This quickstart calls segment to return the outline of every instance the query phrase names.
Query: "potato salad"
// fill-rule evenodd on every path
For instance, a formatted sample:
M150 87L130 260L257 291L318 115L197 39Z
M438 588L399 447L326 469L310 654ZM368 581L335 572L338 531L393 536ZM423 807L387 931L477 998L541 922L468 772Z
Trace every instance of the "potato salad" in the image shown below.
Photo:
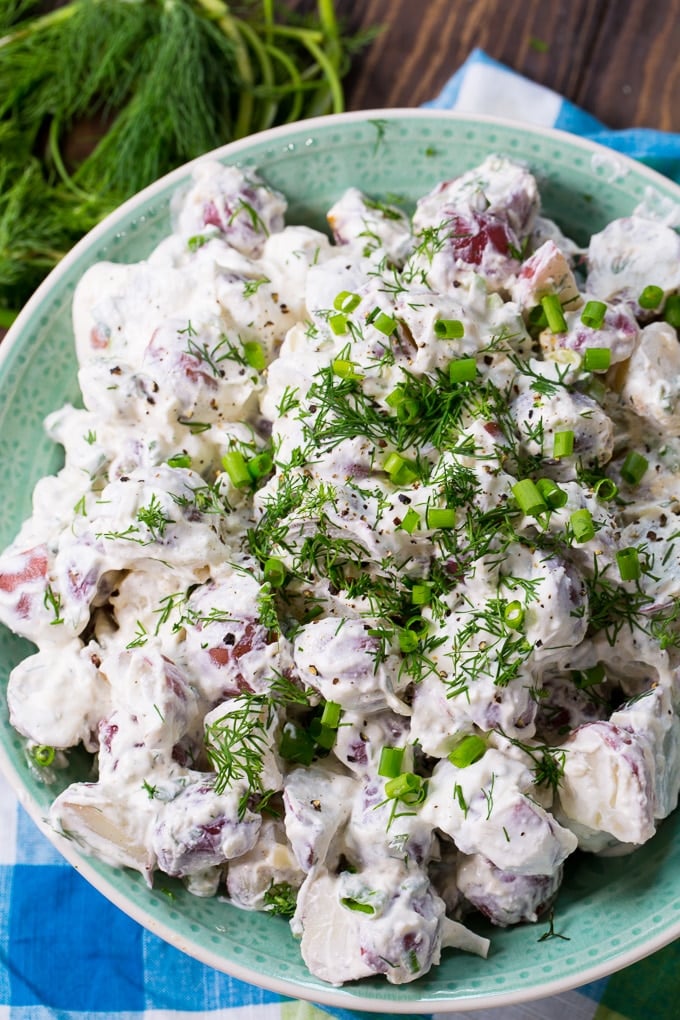
M162 873L182 881L191 893L287 917L310 973L334 985L378 974L395 984L417 980L449 952L487 954L486 923L504 926L550 918L568 859L576 853L627 854L648 841L676 805L680 788L680 343L680 237L671 227L638 214L612 222L581 248L542 213L537 179L525 164L499 155L424 194L413 210L349 188L328 211L329 234L285 222L286 201L255 174L206 158L172 201L172 232L143 263L93 265L77 286L72 310L83 405L62 407L46 419L48 435L66 451L63 469L36 484L32 515L0 558L0 621L37 647L10 675L7 696L13 726L24 736L32 768L56 789L48 822L86 852L162 884ZM74 752L92 760L86 782L59 781Z

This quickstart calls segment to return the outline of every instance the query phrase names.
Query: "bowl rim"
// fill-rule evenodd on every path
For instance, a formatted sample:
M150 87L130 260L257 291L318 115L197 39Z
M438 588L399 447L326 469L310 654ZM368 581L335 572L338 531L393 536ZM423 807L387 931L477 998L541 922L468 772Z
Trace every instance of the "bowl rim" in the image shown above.
M2 742L0 742L0 771L35 824L71 866L113 904L140 925L194 959L246 983L254 983L277 994L339 1008L379 1013L406 1014L453 1012L508 1006L557 995L620 971L680 938L680 920L669 928L617 957L614 967L609 959L587 967L575 975L552 979L531 989L524 988L452 999L431 994L427 999L401 1001L362 997L359 984L351 982L352 994L347 995L347 986L308 987L297 980L263 975L233 959L227 961L217 952L191 942L109 883L108 877L100 874L83 853L48 824L38 804L30 797ZM263 130L211 150L174 169L126 200L76 243L30 297L0 343L0 367L21 338L25 324L82 253L91 248L120 221L159 192L185 181L196 165L210 159L235 160L255 143L284 140L290 135L341 124L381 120L440 120L511 129L526 135L554 139L591 155L600 154L624 173L632 171L666 192L675 192L680 205L680 184L629 156L593 140L558 129L490 115L475 115L429 107L397 108L379 108L324 115Z

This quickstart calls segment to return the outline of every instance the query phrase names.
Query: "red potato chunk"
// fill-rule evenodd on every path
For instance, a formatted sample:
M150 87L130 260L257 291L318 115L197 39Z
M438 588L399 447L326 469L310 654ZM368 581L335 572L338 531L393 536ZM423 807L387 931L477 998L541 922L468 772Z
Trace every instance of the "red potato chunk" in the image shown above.
M577 835L581 848L596 852L620 844L635 846L643 844L654 835L654 778L647 750L635 735L609 722L600 721L585 724L568 737L562 745L566 753L564 774L558 790L557 818Z

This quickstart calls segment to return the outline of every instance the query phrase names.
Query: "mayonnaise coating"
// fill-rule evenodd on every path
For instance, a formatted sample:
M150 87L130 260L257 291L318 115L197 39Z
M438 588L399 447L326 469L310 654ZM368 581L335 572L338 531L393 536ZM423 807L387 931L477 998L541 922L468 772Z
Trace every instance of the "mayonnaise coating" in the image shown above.
M286 199L252 173L205 159L172 201L173 232L139 265L92 265L75 289L73 321L83 407L65 406L48 417L46 431L65 451L64 467L36 485L32 513L0 560L0 621L37 646L11 673L7 694L11 722L24 739L35 773L52 783L77 747L92 758L91 776L56 795L49 816L53 828L116 867L176 877L196 896L227 895L237 906L287 915L310 972L333 985L381 974L392 984L418 980L449 951L487 954L489 942L474 932L480 915L498 926L537 921L559 906L559 888L576 849L605 854L633 853L677 806L680 789L680 560L680 345L664 303L680 291L679 238L671 228L636 215L611 223L582 249L542 212L537 178L520 162L495 154L459 177L436 185L409 213L351 187L328 211L330 236L302 225L285 225Z

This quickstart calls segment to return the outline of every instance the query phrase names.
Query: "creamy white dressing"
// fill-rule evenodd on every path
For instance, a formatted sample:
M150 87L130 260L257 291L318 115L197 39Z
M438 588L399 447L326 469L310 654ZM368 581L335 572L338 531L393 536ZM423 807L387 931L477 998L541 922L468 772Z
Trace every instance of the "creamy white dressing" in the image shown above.
M497 156L422 197L413 216L349 188L327 213L333 240L309 227L284 225L285 200L252 175L206 160L173 203L173 232L143 264L92 266L76 289L73 316L84 408L65 407L48 418L47 432L66 449L64 469L36 486L33 513L0 559L0 621L38 646L10 675L9 714L46 781L53 780L78 744L93 756L92 779L68 786L52 803L51 825L109 863L177 877L197 896L226 893L239 907L287 912L310 971L334 985L379 973L398 984L424 975L448 948L487 955L488 943L473 932L478 913L500 926L540 919L553 904L574 849L623 854L647 841L677 804L680 785L679 661L680 356L676 329L663 319L664 302L680 288L678 234L640 214L609 224L583 251L541 213L537 182L525 165ZM658 309L642 308L638 299L649 285L662 291ZM564 320L545 324L537 313L553 297ZM600 321L584 315L591 302L603 302Z

